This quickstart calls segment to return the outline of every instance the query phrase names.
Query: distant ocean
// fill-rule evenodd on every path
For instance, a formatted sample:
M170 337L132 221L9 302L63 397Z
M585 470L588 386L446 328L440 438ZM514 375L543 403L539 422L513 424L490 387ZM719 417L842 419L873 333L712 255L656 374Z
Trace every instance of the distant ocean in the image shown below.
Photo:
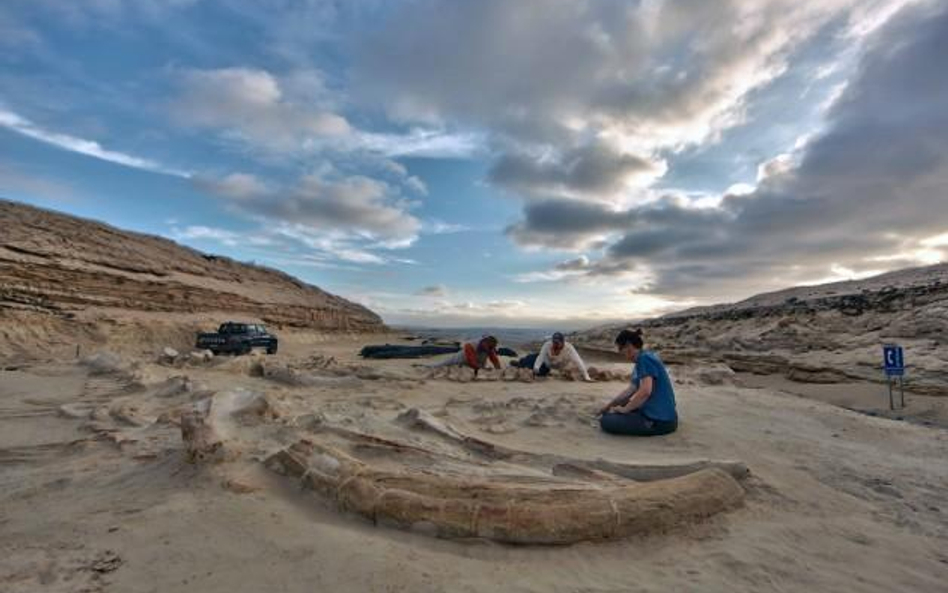
M544 341L550 337L555 330L539 328L510 328L488 327L442 328L433 328L413 326L396 326L392 328L407 335L411 335L429 339L460 341L476 340L486 335L492 335L498 338L501 346L518 347Z

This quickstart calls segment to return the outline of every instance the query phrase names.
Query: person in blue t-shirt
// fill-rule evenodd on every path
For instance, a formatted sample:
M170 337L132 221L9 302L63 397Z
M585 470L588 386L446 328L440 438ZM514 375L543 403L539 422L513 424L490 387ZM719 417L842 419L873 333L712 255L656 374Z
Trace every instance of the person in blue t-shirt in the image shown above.
M616 348L633 363L632 381L630 386L600 410L600 425L603 431L614 434L644 436L662 435L676 431L678 419L673 385L663 363L656 353L645 349L641 331L621 330L615 340Z

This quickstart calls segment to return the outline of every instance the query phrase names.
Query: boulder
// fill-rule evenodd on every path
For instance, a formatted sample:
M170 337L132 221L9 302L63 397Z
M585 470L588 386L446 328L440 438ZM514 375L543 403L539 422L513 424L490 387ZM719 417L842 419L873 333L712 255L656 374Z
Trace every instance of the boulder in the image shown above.
M130 364L117 354L107 351L101 351L82 359L79 363L90 369L90 374L99 375L122 373L128 371Z
M732 381L736 373L729 366L722 364L708 363L702 365L697 371L695 375L697 380L702 383L708 385L721 385Z
M360 378L353 376L324 376L309 372L301 371L281 365L261 363L261 375L265 378L292 387L317 387L340 388L353 388L361 385Z
M221 460L223 451L223 442L209 416L210 402L205 405L200 405L180 416L180 425L182 438L185 443L187 460L192 463L197 463Z
M246 422L256 420L277 418L281 415L276 409L267 395L263 393L241 390L230 391L215 396L219 402L225 398L229 398L226 410L222 410L231 416ZM218 408L223 404L218 403Z
M167 364L174 364L177 360L180 355L178 351L170 347L165 347L162 351L160 357L160 362Z
M586 370L594 381L628 381L629 377L628 374L622 372L609 369L603 369L596 367L590 367Z
M90 419L95 409L94 405L92 404L81 402L62 404L58 409L58 413L63 417L75 419Z
M206 364L211 362L214 358L214 354L209 350L198 350L192 351L188 357L189 361L200 364Z
M194 392L194 385L188 376L181 375L171 377L153 388L151 395L157 398L170 398L179 395Z

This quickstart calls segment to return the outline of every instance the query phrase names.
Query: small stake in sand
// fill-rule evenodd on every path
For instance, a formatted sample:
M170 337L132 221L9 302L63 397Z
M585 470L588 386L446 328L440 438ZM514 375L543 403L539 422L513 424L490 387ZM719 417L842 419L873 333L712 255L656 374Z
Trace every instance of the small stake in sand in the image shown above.
M897 379L900 395L900 407L905 408L904 389L904 385L903 380L905 368L904 363L903 348L895 344L885 344L883 347L884 369L887 379L889 395L890 410L895 410L895 405L893 389L896 378Z

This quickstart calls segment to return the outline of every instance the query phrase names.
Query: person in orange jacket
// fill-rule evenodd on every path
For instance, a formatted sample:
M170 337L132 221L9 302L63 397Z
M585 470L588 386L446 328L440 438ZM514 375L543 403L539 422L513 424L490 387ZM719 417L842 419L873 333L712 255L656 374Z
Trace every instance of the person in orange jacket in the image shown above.
M466 366L476 371L486 368L488 360L495 369L501 369L502 365L497 354L498 340L493 336L485 336L477 342L467 342L463 343L460 350L446 359L430 365L430 368L438 368L452 366Z

